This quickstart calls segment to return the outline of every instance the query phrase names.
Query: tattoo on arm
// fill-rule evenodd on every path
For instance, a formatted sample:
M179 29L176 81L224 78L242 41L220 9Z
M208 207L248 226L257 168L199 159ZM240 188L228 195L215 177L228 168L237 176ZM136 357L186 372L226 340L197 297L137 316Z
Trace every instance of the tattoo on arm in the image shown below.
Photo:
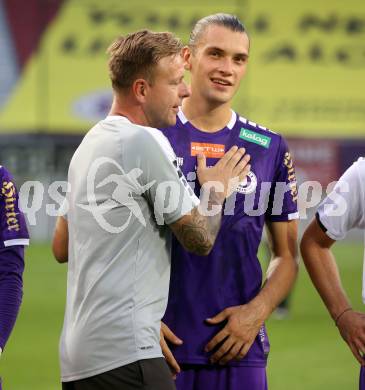
M203 208L199 206L193 209L190 215L183 217L180 223L173 229L174 233L180 242L184 247L187 250L198 255L207 255L213 247L216 238L221 224L222 215L221 210L213 215L205 215ZM210 211L213 206L222 206L222 199L213 191L211 191L209 198L207 210Z

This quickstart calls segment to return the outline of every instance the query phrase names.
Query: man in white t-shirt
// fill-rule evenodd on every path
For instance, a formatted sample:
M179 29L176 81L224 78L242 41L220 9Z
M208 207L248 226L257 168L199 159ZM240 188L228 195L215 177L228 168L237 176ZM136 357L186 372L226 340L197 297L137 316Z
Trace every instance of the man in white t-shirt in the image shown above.
M353 228L359 228L365 230L365 159L360 157L343 175L337 183L334 189L320 205L315 218L305 232L301 244L301 249L304 262L312 280L342 336L361 365L360 380L360 389L365 390L365 360L364 356L365 350L365 314L352 310L350 302L343 289L335 260L330 248L335 241L345 238L347 232ZM365 303L365 275L364 273L362 296Z
M232 179L242 181L250 168L243 150L233 146L213 168L207 168L204 155L197 156L198 178L205 189L201 204L188 184L178 166L176 156L167 140L160 131L152 127L164 127L175 123L177 112L183 98L189 94L183 81L184 67L181 55L181 42L170 33L155 33L144 30L117 39L109 49L109 69L114 92L114 100L109 116L95 125L86 135L71 160L68 175L70 189L65 205L65 217L58 220L53 243L54 254L59 261L68 261L67 300L63 330L60 343L61 369L63 390L110 390L123 389L166 390L175 388L160 348L160 322L166 308L170 271L170 229L186 249L202 255L209 254L220 228L222 204L231 191ZM216 183L216 191L208 188L212 181Z

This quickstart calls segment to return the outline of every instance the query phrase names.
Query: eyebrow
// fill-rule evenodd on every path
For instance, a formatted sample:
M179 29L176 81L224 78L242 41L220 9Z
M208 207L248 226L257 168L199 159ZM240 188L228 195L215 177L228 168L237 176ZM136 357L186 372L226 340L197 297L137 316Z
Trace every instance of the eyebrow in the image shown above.
M217 51L222 54L226 53L225 52L224 50L218 47L214 46L211 46L206 48L207 51ZM247 58L249 57L249 54L245 52L238 52L233 54L234 57Z
M184 75L178 77L176 77L170 80L170 82L174 82L173 83L177 82L181 83L184 79Z

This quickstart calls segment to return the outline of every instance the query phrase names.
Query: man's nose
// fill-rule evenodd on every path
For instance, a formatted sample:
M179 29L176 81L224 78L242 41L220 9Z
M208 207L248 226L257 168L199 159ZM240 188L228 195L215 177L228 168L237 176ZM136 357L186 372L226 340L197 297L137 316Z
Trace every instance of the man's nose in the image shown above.
M232 60L229 58L222 58L219 65L218 70L219 71L224 74L227 75L232 75L233 73L233 67Z
M190 96L191 95L190 86L189 86L183 81L180 88L179 95L182 99Z

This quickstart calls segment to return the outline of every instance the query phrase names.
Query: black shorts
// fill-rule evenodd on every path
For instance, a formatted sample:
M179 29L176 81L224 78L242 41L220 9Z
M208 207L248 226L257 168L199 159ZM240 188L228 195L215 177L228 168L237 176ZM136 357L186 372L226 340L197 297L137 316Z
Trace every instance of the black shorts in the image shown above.
M71 382L62 382L62 390L176 390L171 372L164 358L155 358L142 360L123 366L95 376Z

